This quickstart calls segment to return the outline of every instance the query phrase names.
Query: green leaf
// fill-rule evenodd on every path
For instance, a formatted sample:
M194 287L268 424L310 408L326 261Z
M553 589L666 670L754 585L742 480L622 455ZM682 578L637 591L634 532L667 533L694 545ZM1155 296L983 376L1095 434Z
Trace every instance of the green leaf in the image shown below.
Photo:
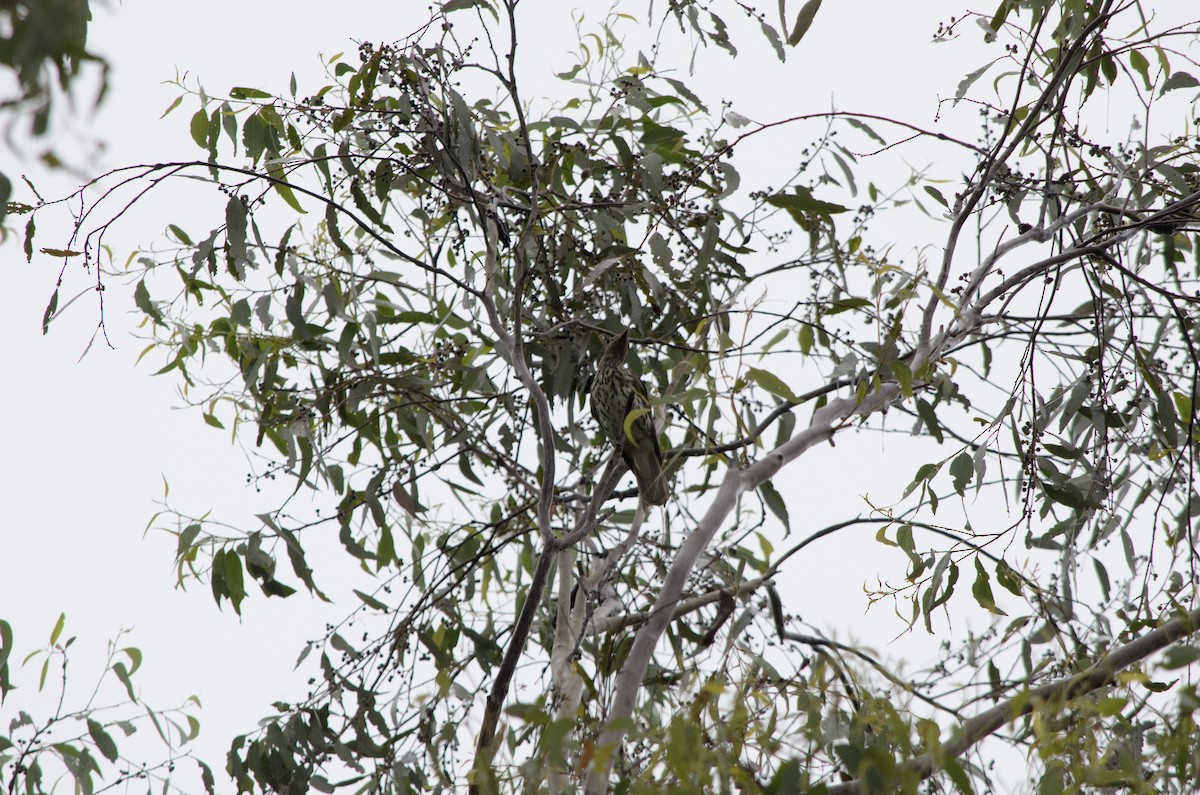
M190 129L191 135L195 143L202 149L207 149L209 141L208 135L209 125L209 119L208 115L202 107L193 116L190 123Z
M784 209L802 228L808 228L813 217L827 217L833 214L846 212L848 208L837 204L823 201L813 198L810 191L803 187L797 188L795 194L777 194L767 197L767 204Z
M930 434L940 445L944 440L940 425L933 408L928 402L921 398L917 398L917 411L919 416L922 420Z
M896 381L902 395L907 398L913 397L912 378L912 372L907 362L900 360L889 361L889 367Z
M955 95L955 103L964 98L971 85L979 79L997 60L991 60L978 69L966 75L957 87ZM947 204L940 194L926 186L925 190L933 195L933 197L945 206Z
M811 326L806 323L800 326L798 333L798 342L801 352L806 355L809 354L812 348L814 335Z
M945 208L949 208L947 201L941 193L941 192L932 186L928 185L923 186L924 191Z
M964 451L952 461L949 469L953 482L954 489L959 496L964 496L966 487L974 473L974 462L972 456Z
M1183 392L1178 391L1174 391L1172 395L1178 415L1178 421L1180 425L1187 426L1191 421L1193 413L1193 404L1191 398Z
M172 112L174 109L180 105L183 99L183 95L181 95L176 97L164 111L161 115L159 119L165 118L165 116Z
M1149 91L1152 87L1152 83L1149 74L1149 64L1148 59L1137 50L1132 50L1129 55L1130 66L1142 77L1145 89Z
M52 319L57 308L58 302L59 290L56 288L53 292L51 297L43 313L42 328L44 335L48 333L48 326Z
M224 581L228 596L236 612L240 615L240 605L246 594L241 557L235 552L227 550L223 558L224 568Z
M863 298L848 298L834 301L828 307L827 314L831 315L860 308L874 306L870 300Z
M1043 479L1040 484L1044 493L1053 501L1076 510L1083 510L1089 507L1087 496L1074 482L1065 482L1060 486Z
M11 625L6 621L0 618L0 669L6 665L12 650L13 635Z
M373 596L361 591L354 589L354 593L367 605L382 612L388 612L392 609L389 606Z
M772 778L763 789L764 795L781 795L802 792L806 777L800 772L800 760L795 757L790 757L781 764Z
M1022 596L1021 581L1019 575L1003 560L999 560L996 565L996 570L997 580L1001 586L1016 596Z
M163 325L165 321L162 315L152 302L147 288L145 284L145 279L140 279L134 292L135 304L137 308L159 325Z
M129 658L130 662L129 674L132 676L140 667L142 662L142 654L138 648L134 647L126 647L120 650L123 653Z
M190 550L193 543L201 531L201 525L197 523L193 523L183 531L179 533L177 544L177 559L183 557Z
M306 214L306 212L300 204L291 187L286 180L285 173L280 165L276 164L268 168L268 173L274 178L272 184L275 190L295 212L302 214Z
M898 528L896 542L909 559L912 567L906 578L913 583L925 569L925 560L916 553L912 525L905 524Z
M1093 562L1097 578L1100 585L1102 598L1107 602L1110 597L1110 591L1111 587L1109 577L1106 568L1098 558L1093 558Z
M758 489L763 498L766 505L770 510L783 524L786 530L790 531L790 524L787 507L785 501L770 481L766 481L758 487Z
M499 15L491 3L486 0L448 0L448 2L443 3L441 7L442 13L447 14L456 11L474 8L481 8L491 12L496 19L499 19Z
M954 784L957 790L965 795L975 795L975 793L970 777L959 762L952 757L946 756L940 763L948 776Z
M948 601L952 595L958 578L958 568L951 558L951 553L945 553L935 567L928 586L922 597L922 611L927 631L932 633L931 617L934 610ZM943 589L943 579L946 583Z
M918 469L914 478L904 491L904 496L908 496L917 486L929 480L940 469L940 465L936 464L924 464Z
M124 663L118 662L113 665L111 669L124 686L131 701L136 703L138 699L135 694L132 684L129 672L128 672Z
M1195 662L1200 659L1200 648L1190 645L1178 645L1167 649L1163 657L1162 667L1166 669L1173 669L1185 667Z
M1187 72L1174 72L1164 83L1159 95L1161 96L1169 91L1200 86L1200 81Z
M9 676L8 661L12 650L13 636L11 626L8 622L0 619L0 704L2 704L5 696L12 688Z
M209 795L215 795L215 778L209 766L198 759L196 761L201 769L202 781L205 791Z
M868 124L858 119L851 117L847 117L846 122L851 126L859 130L865 134L875 142L882 145L886 145L887 141L873 130ZM869 187L869 191L872 195L872 202L877 198L877 190L872 183Z
M979 605L985 609L997 615L1008 615L996 606L993 593L990 586L990 579L979 558L975 557L975 565L977 574L976 579L972 587L972 593Z
M768 371L757 368L748 368L747 376L766 391L776 396L793 403L799 403L800 399L793 392L778 376Z
M52 631L49 641L49 645L53 646L57 643L65 624L65 613L61 613Z
M234 111L228 102L222 102L219 111L220 115L221 127L232 142L235 156L237 149L237 120Z
M343 239L338 228L337 221L337 215L334 203L329 203L326 207L326 229L331 239L337 247L342 255L348 259L353 256L353 252Z
M1083 450L1070 446L1051 443L1044 443L1044 448L1055 456L1062 459L1069 460L1074 460L1080 458L1083 454Z
M178 226L174 224L169 224L168 229L175 235L177 239L185 245L190 246L194 245L189 236Z
M647 407L631 409L623 420L623 431L626 438L634 447L637 447L637 442L632 433L632 425L641 417L651 412L652 408Z
M791 46L796 46L801 40L811 26L817 12L821 5L821 0L807 0L798 13L791 32L788 36L787 42Z
M118 753L118 749L114 741L101 724L94 720L89 718L87 721L88 730L91 737L97 748L106 759L111 762L117 761Z
M227 203L225 214L226 222L226 238L232 258L239 265L247 261L247 239L248 219L245 205L237 195L232 195Z
M33 243L36 231L35 217L31 215L25 226L25 233L23 247L24 252L26 256L27 263L32 263Z
M230 97L234 99L273 99L272 95L261 90L244 87L235 87L230 90Z

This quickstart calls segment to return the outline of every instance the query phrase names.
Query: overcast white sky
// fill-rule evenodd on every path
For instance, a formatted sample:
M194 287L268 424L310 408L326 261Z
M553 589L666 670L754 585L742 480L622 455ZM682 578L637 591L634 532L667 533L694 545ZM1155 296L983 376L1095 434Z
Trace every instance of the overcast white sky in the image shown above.
M42 337L41 314L54 285L56 264L43 256L26 265L17 240L0 247L6 289L0 298L3 380L0 399L0 616L14 624L20 657L44 641L60 612L67 613L67 633L80 635L81 656L71 676L90 677L106 641L122 628L133 629L128 642L146 652L141 690L154 705L168 706L195 692L203 699L201 755L218 768L232 735L250 730L272 700L298 695L303 682L287 687L300 646L343 613L302 596L268 602L256 594L245 603L242 618L215 609L207 589L173 590L173 538L144 532L168 479L176 506L241 522L269 506L245 488L247 463L225 433L207 428L196 411L181 411L172 376L152 377L160 362L154 355L134 366L145 343L133 338L132 297L112 288L105 299L114 350L98 344L79 362L97 318L90 296L83 298ZM321 84L319 55L354 50L356 39L387 40L402 37L424 18L425 3L293 0L285 2L131 0L96 14L91 45L113 64L110 96L99 112L75 121L77 131L107 147L89 169L197 155L185 125L196 105L188 100L163 122L157 119L179 90L163 83L186 71L217 95L238 84L282 92L294 71L303 91ZM825 4L806 39L780 70L772 53L750 36L739 59L700 52L697 78L681 77L711 100L730 99L735 111L761 122L830 108L866 110L933 126L937 97L951 96L961 77L991 58L970 32L966 44L930 45L937 23L964 8L960 3L861 0ZM864 556L878 545L828 546L808 557L797 587L815 596L806 619L861 638L862 586L875 578ZM841 493L850 501L872 491L861 471L827 471L830 461L852 461L844 444L881 464L881 442L841 441L834 459L823 449L786 471L787 484L777 483L796 517L813 513L812 494ZM541 2L523 12L528 42L520 57L560 71L572 65L573 34L566 3ZM160 206L109 240L124 252L161 234ZM757 145L767 150L807 141L788 127ZM69 179L40 176L39 186L47 197L75 185ZM33 167L0 149L0 167L10 175ZM187 220L187 207L169 206L169 220ZM819 614L837 604L851 606L840 616ZM886 653L890 634L868 638ZM18 683L34 684L34 672L18 671ZM46 229L37 245L60 246ZM599 14L609 5L576 3ZM838 518L853 511L841 505L829 513ZM524 87L528 97L538 93L532 80Z

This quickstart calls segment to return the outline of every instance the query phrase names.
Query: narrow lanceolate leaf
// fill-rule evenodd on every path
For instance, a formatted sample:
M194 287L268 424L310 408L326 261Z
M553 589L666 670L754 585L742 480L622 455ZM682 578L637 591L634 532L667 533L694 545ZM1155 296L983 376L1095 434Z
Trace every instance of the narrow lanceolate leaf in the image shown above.
M872 302L864 298L845 298L833 301L829 306L827 310L827 314L831 315L862 308L872 306Z
M171 113L174 109L180 105L183 99L183 95L180 95L173 100L171 104L167 107L161 115L160 119Z
M112 666L112 670L119 680L124 686L131 701L137 702L137 698L128 672L124 663L117 662Z
M948 209L949 206L946 199L938 189L930 185L923 186L924 191L943 207Z
M793 27L791 32L788 36L788 43L791 47L797 45L810 28L821 5L822 0L807 0L798 13Z
M933 477L940 468L940 465L934 464L923 464L917 471L913 479L904 491L904 496L908 495L920 485Z
M23 250L26 256L27 262L32 262L33 248L33 243L36 231L35 217L31 215L25 226L25 234L23 246Z
M757 368L748 368L747 376L766 391L776 396L793 403L800 403L799 399L785 382L773 373Z
M230 197L226 207L226 237L230 252L235 262L239 265L247 261L247 237L248 219L245 205L239 197L235 195Z
M392 487L391 493L397 504L409 514L414 516L425 511L425 507L419 504L409 493L403 486L400 481L396 481Z
M271 99L272 95L266 92L256 89L244 87L235 87L230 90L230 97L234 99Z
M767 197L768 204L784 209L799 223L804 224L808 222L809 216L825 216L842 213L848 210L845 206L813 198L809 190L800 188L793 194L777 194Z
M268 169L268 173L274 178L273 186L276 191L295 212L302 214L306 213L286 179L286 174L281 166L275 165Z
M922 611L927 631L933 633L931 620L933 611L940 606L946 603L952 595L958 578L958 568L951 558L951 553L945 553L935 567L928 586L922 597Z
M4 668L11 653L13 636L11 626L7 621L0 620L0 671Z
M48 333L48 326L52 319L57 308L59 293L58 289L55 289L52 294L43 314L42 325L43 334Z
M65 625L65 613L61 613L52 631L49 641L49 646L54 646L57 642Z
M391 610L389 606L373 596L362 591L354 589L354 592L364 604L382 612L387 612Z
M970 88L996 61L992 60L985 64L981 67L965 76L958 86L956 92L954 100L956 103L965 97L967 92ZM944 200L941 200L944 205ZM940 199L940 193L938 198Z
M790 531L790 524L787 506L781 494L778 492L770 481L766 481L759 486L759 491L762 496L767 507L783 524L786 530Z
M933 406L923 399L917 398L917 410L918 414L931 436L940 444L944 441L940 423L936 416Z
M911 398L914 394L912 385L913 379L911 369L906 361L895 360L889 363L889 367L896 381L902 395L907 398Z

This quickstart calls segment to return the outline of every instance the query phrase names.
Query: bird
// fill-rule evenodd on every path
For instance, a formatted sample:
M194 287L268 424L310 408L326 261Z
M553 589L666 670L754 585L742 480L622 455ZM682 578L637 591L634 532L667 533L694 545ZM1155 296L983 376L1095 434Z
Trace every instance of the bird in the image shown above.
M629 424L629 434L625 433L625 421L631 411L649 408L649 395L642 381L628 369L625 359L628 348L628 329L609 341L598 362L590 389L590 408L603 436L619 450L626 464L636 478L640 495L648 505L665 505L668 499L668 484L663 474L663 460L653 419L649 412L641 414Z

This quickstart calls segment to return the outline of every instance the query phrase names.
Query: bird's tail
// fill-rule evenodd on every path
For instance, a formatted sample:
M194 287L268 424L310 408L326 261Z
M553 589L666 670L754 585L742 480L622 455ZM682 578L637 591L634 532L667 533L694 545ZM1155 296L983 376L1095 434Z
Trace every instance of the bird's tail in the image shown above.
M663 473L662 460L653 449L638 450L626 448L626 462L634 474L642 498L650 505L665 505L669 497L668 483Z

